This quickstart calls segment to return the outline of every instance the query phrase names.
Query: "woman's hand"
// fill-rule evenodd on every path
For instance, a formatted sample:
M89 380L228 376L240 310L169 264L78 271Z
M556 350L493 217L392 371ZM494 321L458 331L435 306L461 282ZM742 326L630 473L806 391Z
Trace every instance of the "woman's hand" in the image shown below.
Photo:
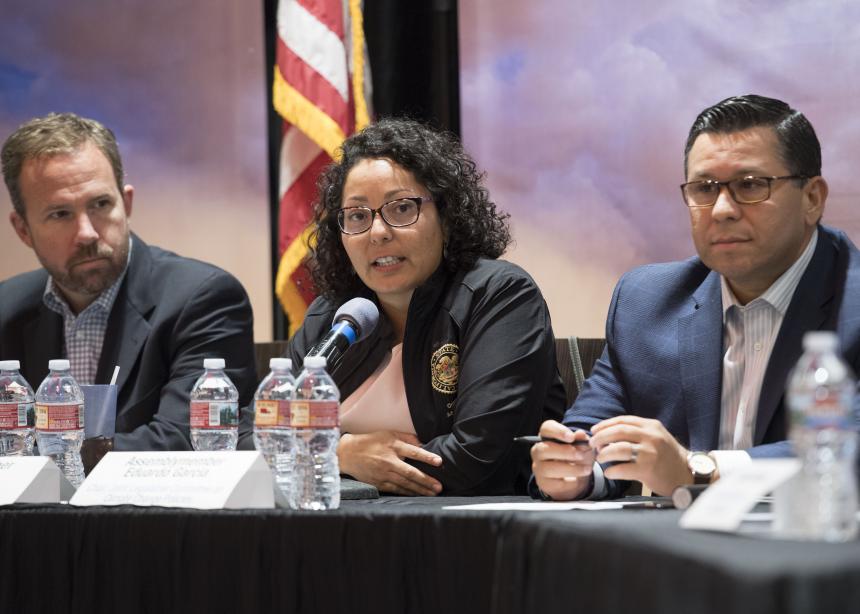
M442 484L401 459L408 458L439 467L442 463L442 458L421 448L421 442L412 434L393 431L377 431L366 434L346 434L341 437L337 450L340 471L376 487L381 491L404 495L434 496L442 490Z

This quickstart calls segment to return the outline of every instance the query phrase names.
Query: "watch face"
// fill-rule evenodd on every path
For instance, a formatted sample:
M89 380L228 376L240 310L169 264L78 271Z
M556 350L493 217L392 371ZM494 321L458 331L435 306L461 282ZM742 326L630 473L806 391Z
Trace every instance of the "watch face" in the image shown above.
M711 457L704 453L695 453L690 456L689 463L689 467L694 474L703 475L709 475L714 472L716 468L714 460Z

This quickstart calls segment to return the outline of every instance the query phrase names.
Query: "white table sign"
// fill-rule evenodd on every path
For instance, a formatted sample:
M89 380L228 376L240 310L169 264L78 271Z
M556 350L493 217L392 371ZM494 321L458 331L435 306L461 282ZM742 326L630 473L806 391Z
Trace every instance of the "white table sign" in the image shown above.
M746 513L750 511L763 496L774 491L777 487L791 478L800 468L799 460L790 458L756 460L721 478L702 493L680 519L681 528L717 531L734 532L740 527Z
M212 509L274 508L271 471L258 451L232 452L109 452L98 464L72 498L70 504L80 506L129 504L133 505Z
M57 503L63 500L68 500L74 492L74 488L62 474L57 466L50 458L41 456L24 456L20 457L0 457L0 505L7 505L15 503Z

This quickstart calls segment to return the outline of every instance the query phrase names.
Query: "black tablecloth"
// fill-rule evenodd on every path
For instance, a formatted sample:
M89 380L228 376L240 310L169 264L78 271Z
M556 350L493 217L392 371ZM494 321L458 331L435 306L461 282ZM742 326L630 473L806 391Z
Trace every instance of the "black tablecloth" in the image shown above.
M860 540L845 545L772 540L760 532L758 536L732 535L679 529L680 510L623 510L602 512L557 512L518 518L509 524L497 553L499 562L493 613L537 612L550 613L572 612L687 613L691 614L860 612Z
M441 506L486 501L486 499L386 498L343 502L341 510L321 513L284 511L202 511L153 508L75 508L65 505L0 507L0 612L350 612L632 612L844 612L860 610L860 542L838 545L779 542L758 538L684 531L676 526L680 514L672 510L633 510L594 512L518 512L444 511Z

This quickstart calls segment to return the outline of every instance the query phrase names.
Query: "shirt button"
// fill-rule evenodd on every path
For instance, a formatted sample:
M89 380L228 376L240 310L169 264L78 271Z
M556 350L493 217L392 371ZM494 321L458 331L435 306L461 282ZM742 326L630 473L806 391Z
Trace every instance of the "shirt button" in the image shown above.
M83 330L78 330L75 335L77 339L81 339L83 338L85 334Z
M762 349L762 345L760 342L756 342L754 345L754 349L755 351L759 351Z

